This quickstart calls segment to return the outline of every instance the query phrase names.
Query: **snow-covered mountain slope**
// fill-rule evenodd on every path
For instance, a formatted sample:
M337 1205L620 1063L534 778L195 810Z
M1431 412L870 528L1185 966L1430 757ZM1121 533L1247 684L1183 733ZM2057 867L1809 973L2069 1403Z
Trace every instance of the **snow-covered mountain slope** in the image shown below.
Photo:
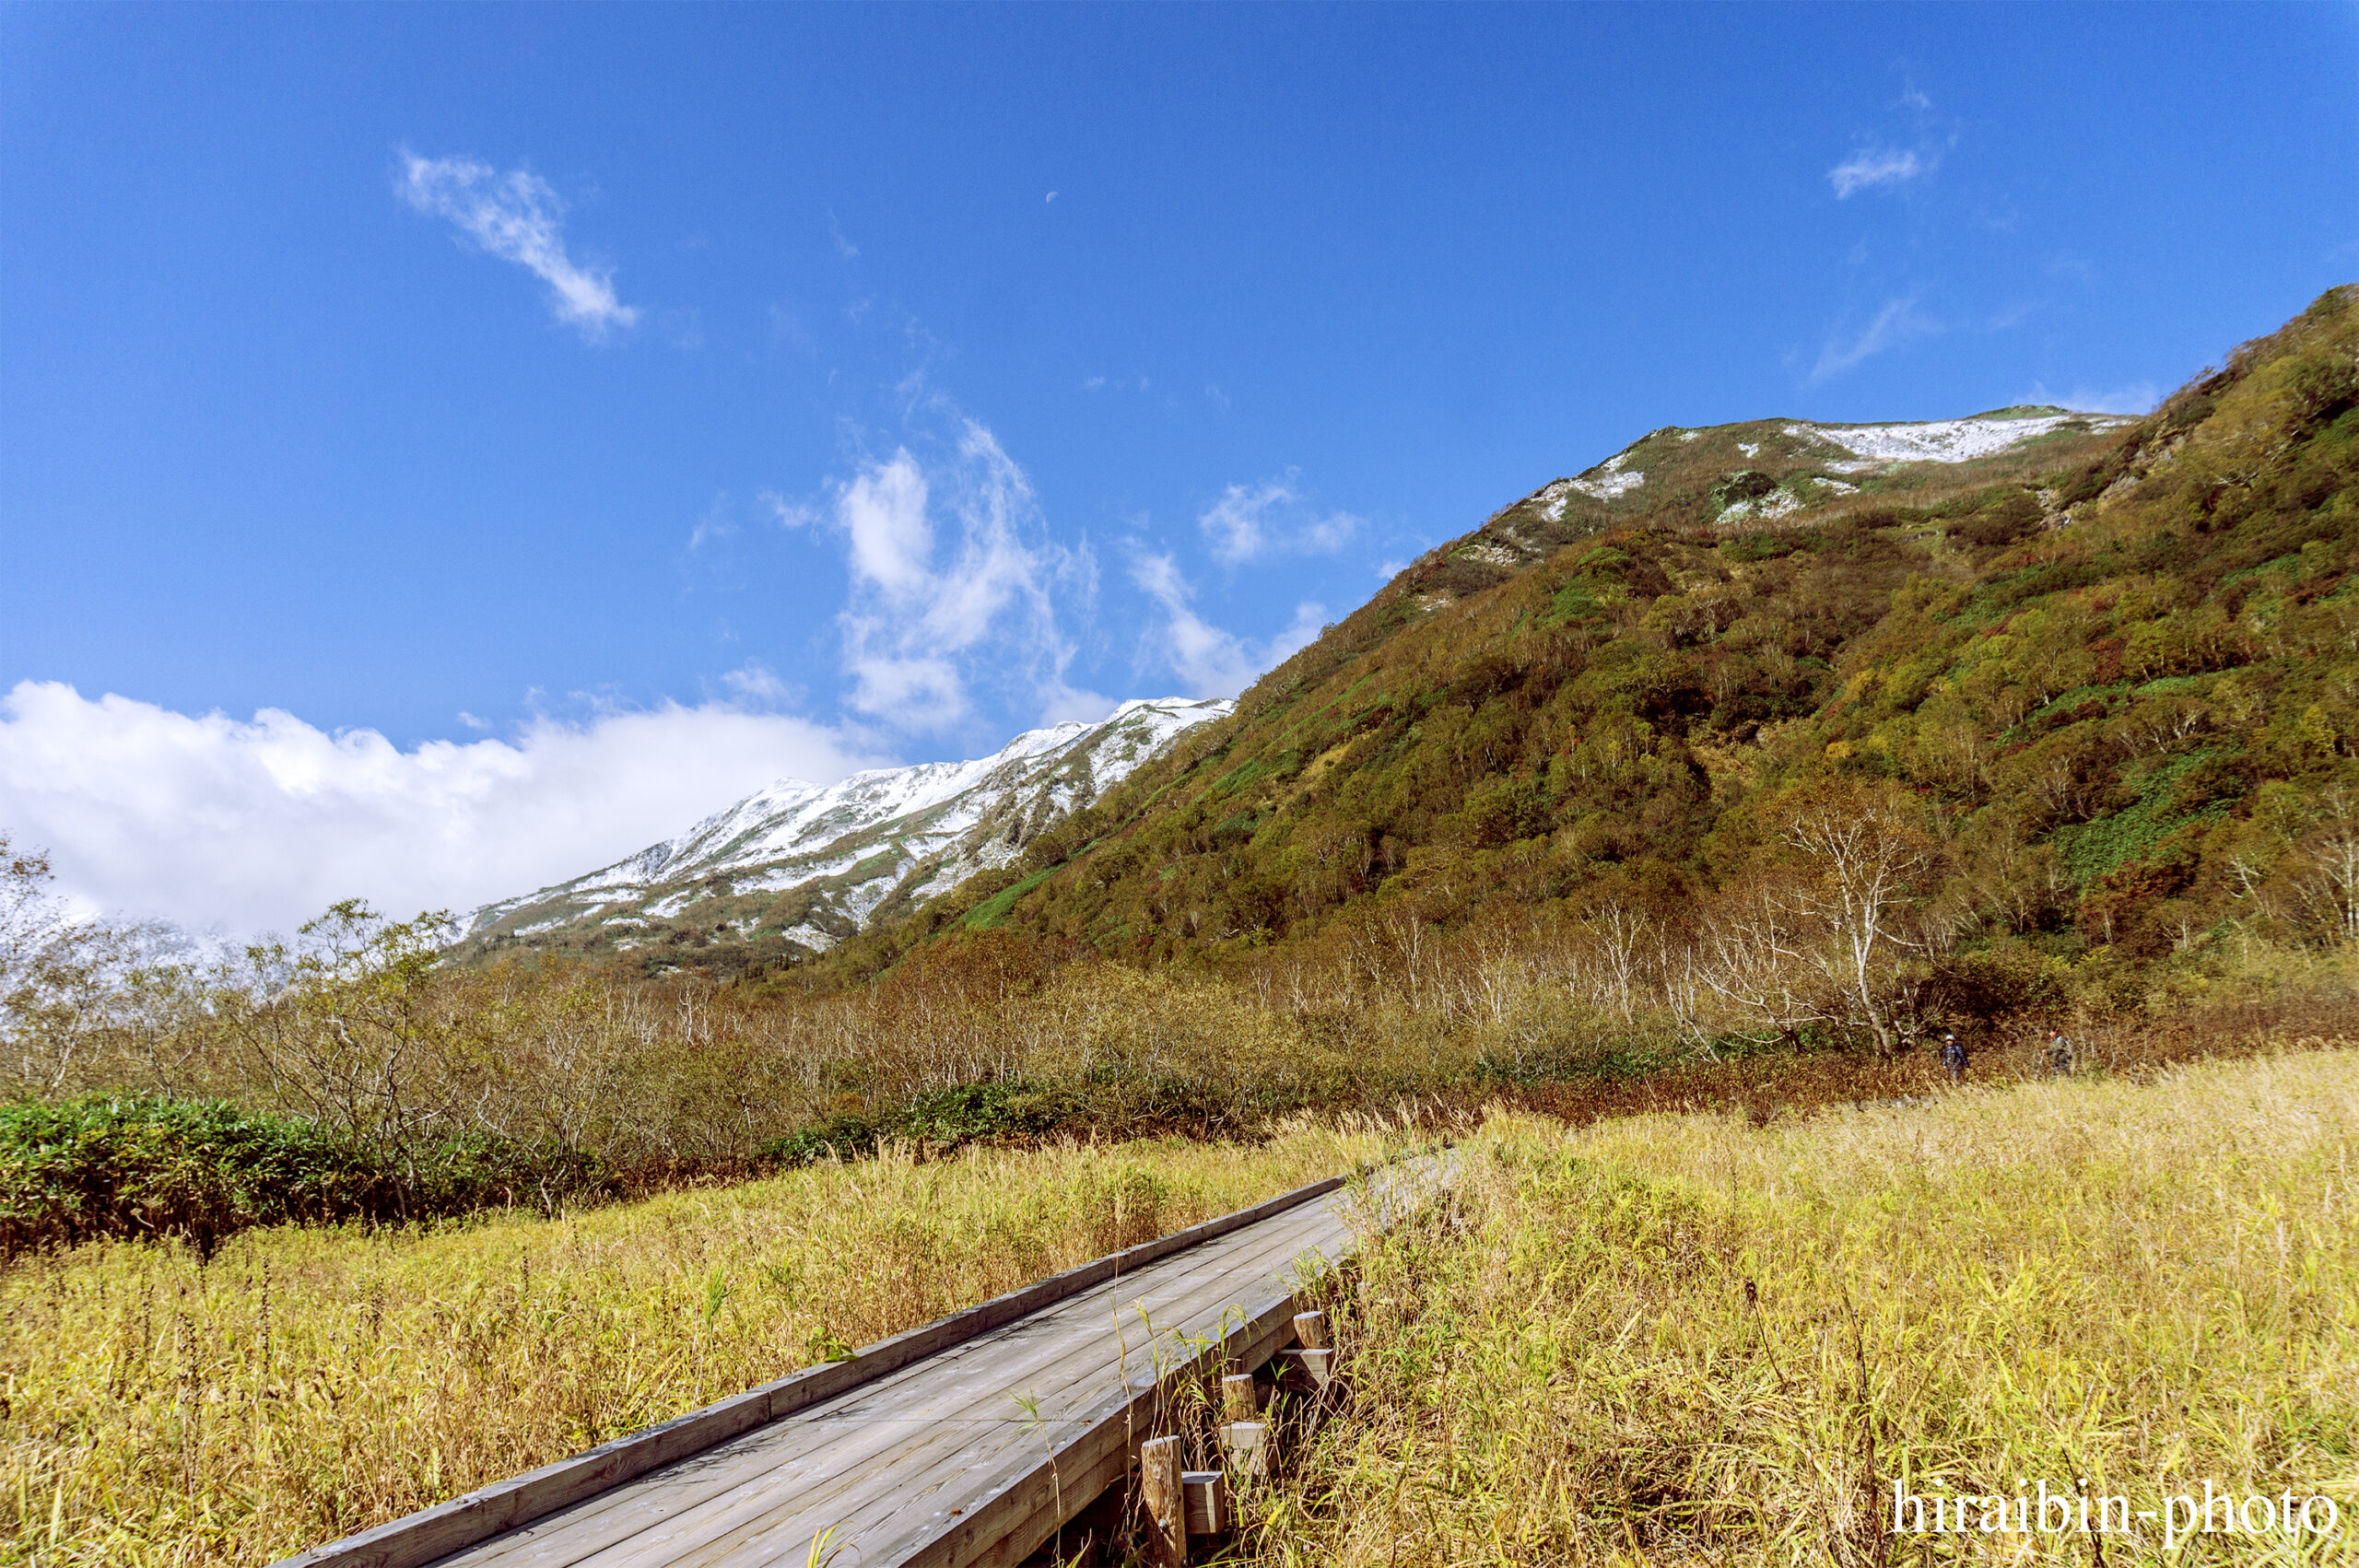
M1025 732L989 758L865 771L827 787L784 778L671 838L600 871L477 910L468 921L466 942L479 951L520 944L610 953L657 944L694 949L719 942L822 952L889 910L906 909L974 873L1014 859L1026 842L1098 794L1188 730L1230 712L1228 701L1132 700L1097 725L1074 722Z

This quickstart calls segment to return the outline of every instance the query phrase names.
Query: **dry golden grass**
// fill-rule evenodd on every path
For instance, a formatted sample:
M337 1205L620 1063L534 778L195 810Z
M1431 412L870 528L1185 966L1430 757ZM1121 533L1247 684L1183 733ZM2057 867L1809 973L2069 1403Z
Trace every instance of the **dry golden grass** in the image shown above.
M1304 1125L1257 1146L1161 1142L972 1153L931 1164L894 1152L869 1163L826 1164L734 1189L686 1192L557 1221L503 1217L435 1234L286 1228L244 1234L202 1268L187 1250L140 1244L99 1244L0 1273L0 1561L101 1565L259 1563L557 1458L1105 1253L1238 1208L1378 1155L1382 1137Z
M2359 1052L2335 1049L2175 1068L2149 1082L2025 1083L1757 1128L1736 1117L1637 1117L1583 1128L1502 1115L1469 1143L1456 1207L1371 1249L1351 1361L1356 1405L1262 1506L1251 1554L1268 1564L2043 1562L2326 1562L2359 1556ZM2323 1493L2341 1506L2336 1537L2199 1536L2165 1556L2157 1522L2101 1538L1954 1535L1935 1543L1889 1535L1895 1476L1917 1493L2016 1495L2020 1480L2130 1496L2140 1510L2210 1479L2237 1494Z

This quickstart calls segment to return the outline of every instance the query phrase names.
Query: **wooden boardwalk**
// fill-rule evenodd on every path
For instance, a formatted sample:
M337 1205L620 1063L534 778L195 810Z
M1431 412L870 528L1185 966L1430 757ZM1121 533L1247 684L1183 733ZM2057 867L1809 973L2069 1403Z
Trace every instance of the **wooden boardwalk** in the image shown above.
M1297 1290L1309 1272L1333 1267L1352 1250L1367 1203L1333 1180L1085 1267L629 1439L289 1560L281 1568L740 1568L831 1560L839 1568L1018 1563L1109 1487L1127 1479L1140 1444L1162 1431L1160 1404L1168 1375L1188 1366L1261 1365L1294 1340Z

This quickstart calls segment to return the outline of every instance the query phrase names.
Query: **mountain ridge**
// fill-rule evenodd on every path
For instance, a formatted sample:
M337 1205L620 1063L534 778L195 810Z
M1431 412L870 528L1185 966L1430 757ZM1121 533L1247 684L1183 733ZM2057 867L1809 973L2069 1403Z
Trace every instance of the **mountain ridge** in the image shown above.
M1403 945L1508 924L1547 941L1579 940L1590 920L1626 921L1657 965L1696 965L1744 945L1713 934L1762 889L1805 874L1789 816L1811 800L1841 801L1930 847L1905 902L1921 930L1892 984L1919 998L2134 982L2156 965L2212 963L2240 930L2302 940L2334 903L2321 848L2345 816L2359 836L2359 288L2341 287L2140 417L2014 406L1960 420L1837 425L1782 418L1651 431L1599 463L1541 486L1409 565L1369 601L1243 693L1233 716L1195 732L1003 868L841 949L806 984L853 983L948 932L991 927L1058 951L1139 963L1369 962Z
M1025 731L986 758L863 770L828 786L783 778L655 845L580 877L482 907L466 918L463 945L479 955L522 946L594 954L655 948L655 965L721 946L734 962L777 961L823 952L869 922L1013 858L1029 841L1193 727L1228 713L1226 700L1132 699L1097 722L1072 721Z

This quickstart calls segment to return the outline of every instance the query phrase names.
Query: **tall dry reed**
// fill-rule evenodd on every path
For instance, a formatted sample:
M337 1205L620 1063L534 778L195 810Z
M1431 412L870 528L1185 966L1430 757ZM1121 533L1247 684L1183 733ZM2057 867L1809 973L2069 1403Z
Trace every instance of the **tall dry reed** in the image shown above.
M2186 1066L2151 1082L2025 1082L1760 1128L1736 1117L1636 1117L1578 1129L1503 1115L1469 1144L1456 1204L1371 1250L1348 1362L1356 1403L1259 1512L1253 1558L1268 1564L2045 1562L2261 1563L2349 1562L2359 1544L2359 1052L2334 1050ZM2035 1480L2071 1492L2083 1480L2147 1511L2208 1480L2238 1496L2320 1493L2341 1506L2339 1537L2196 1536L2165 1555L2158 1519L2102 1538L1894 1537L1892 1492L2013 1497Z

